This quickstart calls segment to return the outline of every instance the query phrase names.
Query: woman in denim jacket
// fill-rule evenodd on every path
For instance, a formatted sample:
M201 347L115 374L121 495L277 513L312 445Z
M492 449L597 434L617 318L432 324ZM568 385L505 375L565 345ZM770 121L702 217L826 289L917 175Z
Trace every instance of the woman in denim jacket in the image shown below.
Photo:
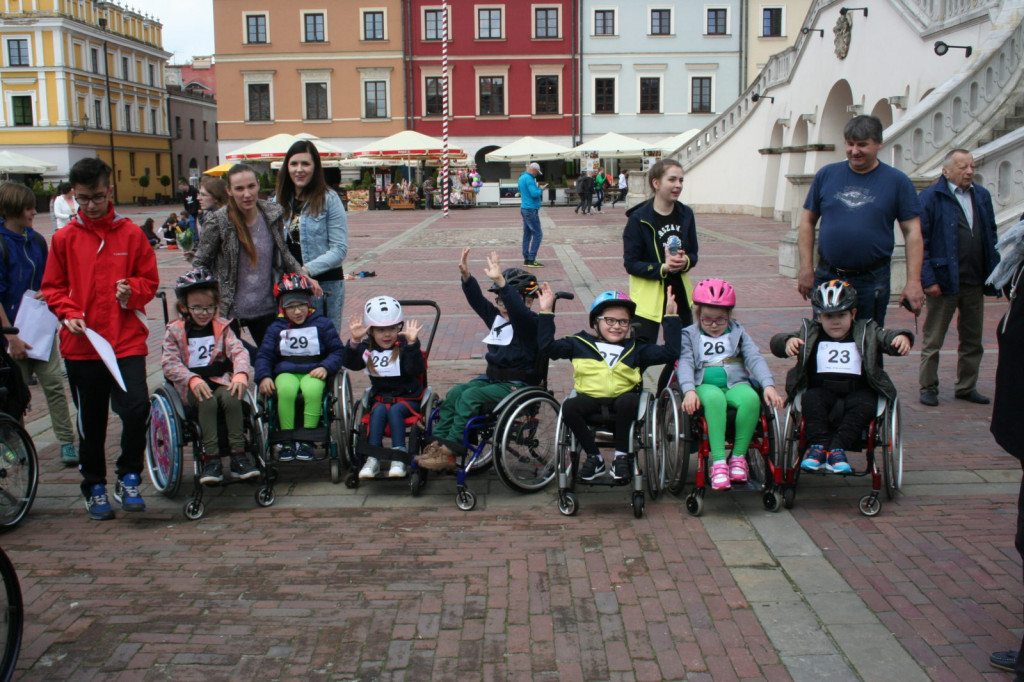
M327 297L325 302L314 301L314 307L319 310L340 330L344 303L344 275L342 263L347 253L347 221L344 206L337 194L326 183L319 154L314 144L307 140L300 140L292 145L287 152L277 179L276 200L285 210L284 230L286 243L291 253L319 283Z

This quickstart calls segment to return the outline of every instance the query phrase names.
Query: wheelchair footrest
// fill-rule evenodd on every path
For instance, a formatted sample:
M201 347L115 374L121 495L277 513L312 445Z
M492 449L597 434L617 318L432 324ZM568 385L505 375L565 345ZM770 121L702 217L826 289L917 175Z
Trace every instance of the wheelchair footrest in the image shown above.
M296 441L318 443L326 443L330 441L329 429L322 427L314 428L302 428L287 430L280 430L270 433L267 440L272 444Z
M364 458L373 457L382 462L401 461L408 465L411 461L410 453L404 451L378 446L374 446L361 440L357 442L356 449L357 454Z

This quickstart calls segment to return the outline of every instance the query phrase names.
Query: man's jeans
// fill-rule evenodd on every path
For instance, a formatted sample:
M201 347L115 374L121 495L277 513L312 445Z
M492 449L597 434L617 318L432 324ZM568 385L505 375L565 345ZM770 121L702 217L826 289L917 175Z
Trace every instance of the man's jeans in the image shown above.
M524 263L531 263L535 261L543 235L539 218L539 210L521 208L521 214L523 221L523 244L522 251Z
M857 292L857 310L856 319L874 319L879 326L883 326L890 294L890 276L891 266L887 264L875 270L853 276L841 276L831 269L823 267L819 262L815 270L815 286L833 279L845 280L854 287Z

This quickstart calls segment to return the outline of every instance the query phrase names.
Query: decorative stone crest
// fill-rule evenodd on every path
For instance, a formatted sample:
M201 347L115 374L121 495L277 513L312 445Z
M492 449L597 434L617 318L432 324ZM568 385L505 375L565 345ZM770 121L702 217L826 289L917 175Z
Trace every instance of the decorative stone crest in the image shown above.
M834 52L838 59L845 59L848 53L851 41L852 25L852 19L848 13L840 15L833 29L834 37Z

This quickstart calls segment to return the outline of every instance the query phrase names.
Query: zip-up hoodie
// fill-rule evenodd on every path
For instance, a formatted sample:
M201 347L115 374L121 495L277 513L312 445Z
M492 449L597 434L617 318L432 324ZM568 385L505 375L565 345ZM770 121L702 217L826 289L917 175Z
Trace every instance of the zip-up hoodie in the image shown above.
M154 251L141 229L130 219L117 215L112 204L105 217L92 221L81 211L63 228L54 234L41 288L48 305L61 322L72 319L84 319L86 326L103 336L112 346L117 358L148 354L145 305L152 300L160 282ZM100 358L85 335L72 335L65 326L61 331L61 355L68 360L95 360ZM126 279L132 292L124 307L116 298L116 283Z
M623 233L623 254L624 266L629 276L629 296L637 305L636 316L660 322L664 311L666 288L661 268L664 261L664 252L659 242L655 226L653 200L649 200L628 210L626 214L629 219ZM692 300L693 287L687 274L698 262L698 246L694 214L691 208L679 202L675 202L682 219L680 225L682 248L690 259L687 268L681 273L686 292L687 300Z
M0 263L0 300L10 323L14 323L23 295L28 290L39 290L47 258L47 250L44 242L30 226L21 235L6 228L4 220L0 217L0 239L5 240L6 259Z
M339 335L332 322L317 311L312 311L301 325L295 325L284 316L280 316L269 326L257 354L255 364L255 377L257 384L265 378L273 378L282 373L307 374L317 367L323 367L329 375L336 374L342 367L345 351ZM316 354L284 356L280 351L280 337L288 329L316 329L320 352Z

